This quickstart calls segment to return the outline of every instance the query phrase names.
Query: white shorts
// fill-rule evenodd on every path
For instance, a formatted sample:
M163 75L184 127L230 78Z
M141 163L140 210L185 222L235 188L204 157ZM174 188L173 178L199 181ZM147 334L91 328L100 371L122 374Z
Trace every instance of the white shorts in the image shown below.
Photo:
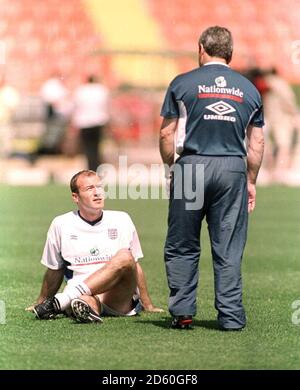
M142 306L141 302L139 298L134 297L132 301L133 301L133 306L132 310L125 314L123 313L118 312L102 302L101 303L101 311L100 316L134 316L141 312L142 310Z

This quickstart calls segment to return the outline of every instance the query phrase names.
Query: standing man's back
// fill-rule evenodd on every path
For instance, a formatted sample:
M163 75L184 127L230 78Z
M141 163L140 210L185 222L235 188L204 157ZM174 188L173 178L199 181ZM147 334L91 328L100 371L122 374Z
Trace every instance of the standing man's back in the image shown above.
M196 313L196 292L198 281L198 265L200 253L200 236L202 219L206 216L210 237L215 279L215 306L218 311L218 321L221 329L232 330L242 329L247 324L242 299L241 262L247 235L248 211L254 211L256 196L256 180L261 163L264 143L262 128L264 124L261 97L252 83L229 67L232 55L233 45L231 34L226 28L216 26L203 31L199 41L199 68L175 78L169 86L161 112L163 120L160 132L160 150L163 161L169 168L173 167L175 154L174 142L179 156L173 169L170 198L168 226L168 232L165 247L165 262L170 291L169 310L173 318L172 327L187 328L192 322L192 318ZM248 145L246 150L245 141L246 134L248 139ZM197 200L192 204L191 193ZM244 161L247 155L247 167Z
M246 151L244 143L245 131L251 119L252 124L262 125L260 96L254 85L246 78L231 69L228 65L215 62L209 62L203 66L175 78L171 84L167 94L165 103L162 109L162 116L169 118L179 118L178 136L176 145L178 154L186 154L213 155L246 156Z

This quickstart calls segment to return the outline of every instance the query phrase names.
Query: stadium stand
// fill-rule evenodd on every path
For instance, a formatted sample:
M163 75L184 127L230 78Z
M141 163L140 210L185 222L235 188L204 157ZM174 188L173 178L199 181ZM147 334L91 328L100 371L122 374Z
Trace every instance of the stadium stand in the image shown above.
M142 155L146 155L147 143L156 147L159 115L159 108L166 85L177 74L197 66L197 42L200 32L208 26L217 24L228 27L233 32L235 43L235 53L232 65L242 71L252 67L267 68L275 66L283 77L291 83L300 83L300 30L300 0L223 0L112 0L21 0L0 0L0 75L5 75L6 82L16 88L22 96L21 112L15 116L18 148L34 149L36 136L41 126L40 118L27 118L24 124L20 119L28 105L33 112L39 104L36 98L43 82L54 72L60 73L71 92L82 82L85 76L92 73L100 75L112 91L112 136L117 146L116 153L121 150L123 145L131 144L136 154L137 146L144 147ZM82 164L79 158L76 167ZM156 151L152 153L159 159Z
M33 0L1 0L0 27L0 39L5 45L5 71L6 79L24 93L36 93L42 83L54 69L59 70L66 78L71 87L81 81L82 75L95 71L99 71L99 60L89 54L100 46L101 38L99 34L94 31L92 23L86 14L84 4L80 1L67 1L51 0L46 2Z
M46 2L35 0L1 0L0 27L0 41L5 47L5 68L6 78L22 91L35 93L54 67L64 74L71 87L82 80L82 75L100 70L110 85L127 82L142 86L152 86L166 84L172 74L176 74L178 70L173 60L167 57L160 57L153 61L150 56L143 58L138 52L149 53L153 52L162 54L170 50L178 52L194 52L199 33L208 26L216 24L225 25L232 30L235 38L235 51L234 66L241 69L250 66L268 67L276 65L284 76L291 82L300 82L300 74L297 64L292 64L292 43L299 40L300 12L291 12L299 6L299 0L289 0L288 6L286 0L246 0L242 1L228 0L221 2L217 0L197 1L199 0L133 0L121 1L86 0L70 1L50 0ZM128 60L128 56L93 56L99 49L128 51L137 49L137 54L133 55L135 64ZM191 62L186 59L179 62L183 71L191 66ZM280 56L277 54L280 46Z
M300 5L299 0L279 0L275 1L269 0L228 0L224 1L212 0L205 1L191 0L176 0L172 1L166 0L147 0L148 7L150 12L160 24L161 31L168 40L169 44L173 49L194 51L196 42L200 31L209 26L218 24L230 28L235 38L235 54L233 65L240 69L251 66L266 67L276 66L285 78L292 82L300 82L299 64L292 64L292 43L299 40L300 14L298 10Z

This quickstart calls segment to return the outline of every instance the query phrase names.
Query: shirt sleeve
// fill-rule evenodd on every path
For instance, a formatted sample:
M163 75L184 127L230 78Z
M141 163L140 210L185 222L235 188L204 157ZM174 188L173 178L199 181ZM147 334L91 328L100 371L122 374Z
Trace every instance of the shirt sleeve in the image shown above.
M63 259L61 255L61 245L59 229L54 220L50 226L47 234L47 238L43 252L41 263L48 268L53 270L57 270L63 268L64 264Z
M260 128L264 126L264 120L263 107L264 106L260 105L259 109L257 109L252 118L250 122L250 125L257 127L261 127Z
M161 112L161 116L165 118L179 118L180 116L178 104L173 90L173 86L172 83L171 83L166 93L166 94L162 107Z
M140 243L137 231L131 219L128 214L124 214L126 215L126 222L122 228L120 240L120 249L125 248L129 249L131 251L133 258L134 256L135 261L138 261L138 259L143 258L143 254Z

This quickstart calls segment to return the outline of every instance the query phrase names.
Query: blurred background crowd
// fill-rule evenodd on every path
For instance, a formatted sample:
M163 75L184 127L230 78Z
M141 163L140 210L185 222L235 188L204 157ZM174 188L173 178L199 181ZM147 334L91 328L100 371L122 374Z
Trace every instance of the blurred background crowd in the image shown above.
M119 155L127 155L129 163L139 162L147 164L160 162L158 150L158 134L160 123L160 108L167 85L176 74L187 71L197 66L197 43L200 33L209 26L217 24L231 29L234 39L234 56L231 66L241 72L257 86L263 97L266 121L266 153L260 177L260 184L280 183L300 186L300 118L299 111L300 89L300 0L222 0L103 0L0 0L0 181L12 184L42 184L51 181L66 182L74 171L87 167L94 169L102 162L117 164Z

